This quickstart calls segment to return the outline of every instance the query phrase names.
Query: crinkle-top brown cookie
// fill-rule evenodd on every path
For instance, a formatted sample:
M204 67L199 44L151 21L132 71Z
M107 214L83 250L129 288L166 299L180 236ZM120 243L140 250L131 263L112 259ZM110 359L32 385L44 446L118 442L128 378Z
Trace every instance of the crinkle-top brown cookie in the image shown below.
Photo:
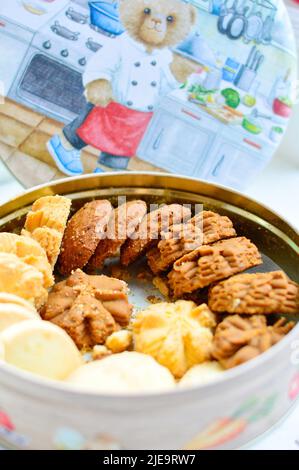
M135 232L126 241L121 248L121 264L127 266L136 261L138 257L143 255L146 250L157 244L160 238L161 232L168 230L170 226L186 221L191 218L191 211L189 208L179 204L173 204L169 205L166 205L156 210L149 213L142 221Z
M109 221L105 236L99 243L95 252L88 264L87 269L90 272L94 271L103 267L105 260L118 254L121 247L125 242L127 238L133 234L147 213L147 206L145 202L140 200L135 200L124 204L114 210L112 215Z
M239 237L221 241L212 245L203 246L177 260L168 276L170 286L176 298L183 295L205 287L213 283L226 278L262 263L261 256L256 246L250 240L245 237Z
M161 240L157 246L148 251L147 255L148 263L154 274L158 274L166 270L178 259L201 246L216 242L220 240L237 236L232 222L229 218L210 211L202 211L185 224L175 225L171 227L169 231L161 234Z
M287 275L281 271L277 271L266 273L243 274L232 277L216 285L210 289L209 298L209 305L212 310L219 313L256 314L270 314L274 313L291 314L299 313L299 285L289 279Z
M113 210L111 203L107 200L96 200L85 204L79 211L75 213L68 223L64 235L58 263L59 272L65 276L69 275L73 270L85 267L97 248L99 242L103 237Z
M280 318L273 326L268 326L266 317L262 315L254 315L248 318L237 315L233 315L225 318L217 327L213 341L212 356L219 361L224 368L228 369L244 363L256 357L269 349L283 338L294 326L294 322L287 323L286 318Z
M68 279L57 284L49 295L48 301L41 313L43 319L54 323L64 329L72 338L79 348L90 348L97 344L104 344L106 340L113 332L118 330L122 326L127 326L129 322L132 309L127 297L128 289L126 283L106 276L89 276L77 269Z

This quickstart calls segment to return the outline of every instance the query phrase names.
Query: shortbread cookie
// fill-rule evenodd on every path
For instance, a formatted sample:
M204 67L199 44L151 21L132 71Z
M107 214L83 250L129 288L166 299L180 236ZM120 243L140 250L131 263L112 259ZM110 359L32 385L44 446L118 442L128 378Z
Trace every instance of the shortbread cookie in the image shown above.
M17 305L6 303L8 304L0 304L0 333L6 329L14 324L27 320L36 320L40 319L41 320L36 310L35 313L28 309L19 305Z
M173 204L171 205L166 205L156 210L149 213L142 221L138 227L137 231L129 238L125 242L121 249L121 264L127 266L136 261L138 257L143 255L146 250L157 244L160 238L161 232L168 230L170 226L183 222L185 222L191 217L191 213L190 209L178 204Z
M158 243L157 247L152 248L147 254L148 264L155 275L166 270L178 259L201 246L216 242L220 240L237 236L232 222L229 218L210 211L203 211L194 217L186 224L175 225L171 227L169 231L161 234L162 240Z
M21 297L16 295L3 292L0 292L0 305L4 304L8 304L17 305L23 307L32 312L37 314L36 309L31 303L25 300Z
M268 326L266 317L262 315L254 315L244 318L237 315L228 316L217 326L215 335L213 341L212 356L220 362L224 368L229 369L244 363L258 356L269 349L281 340L287 334L291 331L295 324L294 322L287 322L285 318L280 318L274 325Z
M211 288L209 295L209 305L212 310L219 313L256 314L269 314L273 313L290 314L294 314L299 313L299 285L289 279L285 273L281 271L267 273L245 274L238 275L224 281Z
M71 274L73 270L85 267L95 251L100 241L103 237L113 210L111 203L107 200L96 200L85 204L69 221L63 237L61 251L58 262L59 272L65 276Z
M104 276L89 276L78 270L66 280L56 285L49 295L48 303L44 307L41 313L43 319L53 322L62 328L69 334L80 349L89 349L96 345L105 344L106 339L119 328L119 324L124 326L129 323L132 307L129 302L127 294L128 290L126 283L122 281Z
M179 301L175 303L161 303L153 305L142 311L137 313L136 318L133 322L133 335L135 350L142 353L151 355L155 359L162 365L168 368L176 378L181 378L186 372L190 368L209 359L212 343L213 335L212 330L216 325L215 318L206 305L198 307L193 302L187 301Z
M121 247L125 242L136 230L147 212L147 207L145 202L140 200L135 200L122 205L118 208L114 210L109 222L105 236L99 243L95 252L88 264L87 269L91 272L102 268L106 259L116 256L118 254Z
M40 309L43 304L47 301L48 293L44 286L44 282L43 275L36 268L25 263L13 254L0 253L0 292L4 292L16 295L21 297L35 305L38 310Z
M14 254L27 264L35 267L43 274L44 280L44 287L47 288L51 287L54 283L54 278L52 274L52 268L49 262L45 251L37 241L27 236L20 236L15 234L2 232L4 233L0 233L0 252Z
M30 236L38 242L44 249L52 268L55 266L60 250L62 239L71 208L71 200L65 197L56 195L58 196L49 196L40 198L33 204L32 209L27 215L24 229L21 235Z
M168 276L170 286L174 293L175 297L206 287L213 283L226 278L262 263L262 258L257 248L251 241L244 237L240 237L221 241L212 245L203 246L196 250L186 255L175 262L173 269Z
M5 360L7 363L32 373L54 380L63 380L82 365L82 357L71 338L62 329L57 326L47 322L35 320L28 320L11 326L1 333L1 338L3 342L5 350Z
M32 233L36 229L45 226L56 230L60 232L64 230L66 221L69 215L71 204L71 200L65 197L56 195L57 196L47 196L36 200L32 207L31 211L27 215L24 229Z
M85 390L113 394L135 394L145 392L160 392L175 388L175 380L167 368L163 367L159 364L151 357L147 355L134 352L123 352L123 353L112 355L101 360L84 365L77 370L68 378L67 382L74 387Z
M187 372L180 381L179 384L180 387L189 387L203 385L211 382L218 379L223 373L224 369L217 361L208 361L201 364L194 366L190 369Z

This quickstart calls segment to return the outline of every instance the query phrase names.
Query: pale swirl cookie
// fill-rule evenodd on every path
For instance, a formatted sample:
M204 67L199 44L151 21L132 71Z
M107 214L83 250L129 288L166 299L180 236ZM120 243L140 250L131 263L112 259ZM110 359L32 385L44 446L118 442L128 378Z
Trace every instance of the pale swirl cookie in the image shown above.
M162 365L168 368L176 378L180 378L193 366L209 359L213 337L212 329L216 326L215 318L206 305L198 307L192 301L179 301L175 303L162 303L153 305L138 313L132 325L135 350L142 353L151 355Z
M0 235L0 253L10 253L15 255L27 264L33 266L43 274L44 280L44 287L47 288L51 287L54 283L54 278L52 274L52 268L49 262L45 251L37 241L27 236L20 236L15 234L2 232Z
M125 352L112 355L101 360L84 365L77 370L67 379L67 383L79 389L89 391L113 394L134 394L146 392L163 392L175 388L175 380L167 368L163 367L159 364L151 357L147 355L134 352Z
M196 250L186 255L175 262L173 269L168 276L170 287L174 293L174 297L179 297L185 294L191 293L198 289L208 286L213 283L226 278L262 263L262 258L257 248L251 241L244 237L240 237L221 241L212 245L203 246Z
M44 286L44 279L42 274L36 268L25 263L15 255L13 254L0 253L0 292L4 292L9 294L13 294L21 297L35 305L38 310L46 303L48 297L48 293Z
M62 239L69 215L71 206L71 200L65 197L56 195L58 196L48 196L38 199L33 205L31 210L27 215L24 229L21 235L30 236L38 242L44 249L53 269L59 256Z
M187 221L191 217L191 213L190 209L178 204L172 204L170 205L165 205L160 208L149 213L142 221L135 232L126 241L121 248L121 264L127 266L136 261L138 257L142 256L146 251L158 243L162 232L169 229L172 225Z
M64 276L70 275L74 269L81 269L85 267L93 255L100 241L104 236L107 226L113 210L111 203L107 200L96 200L87 203L69 220L63 238L58 264L59 272Z
M244 314L270 314L274 313L289 314L299 314L299 285L289 279L287 275L281 271L275 272L247 274L236 275L216 285L210 289L209 296L209 305L212 310L219 313Z
M236 233L232 222L229 218L210 211L203 211L194 217L186 224L173 225L168 231L161 234L161 240L157 246L148 251L147 256L148 263L154 274L165 271L178 259L201 246L216 242L225 239L235 237Z

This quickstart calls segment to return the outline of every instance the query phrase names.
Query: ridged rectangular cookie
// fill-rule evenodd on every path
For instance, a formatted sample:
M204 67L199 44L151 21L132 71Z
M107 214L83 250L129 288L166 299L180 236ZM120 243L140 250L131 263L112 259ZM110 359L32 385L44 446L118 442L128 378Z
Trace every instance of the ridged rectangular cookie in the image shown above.
M218 284L210 289L209 296L209 305L212 310L220 313L243 314L270 314L274 313L289 314L299 314L299 285L289 279L287 275L281 271L267 273L245 274L237 275Z
M262 258L257 248L250 240L245 237L239 237L221 241L212 245L203 246L177 260L168 276L170 286L176 298L183 295L205 287L211 284L237 274L262 263Z
M147 252L147 257L148 263L153 273L156 274L165 271L178 259L203 245L211 244L218 241L236 236L236 232L231 221L228 217L220 215L211 211L203 211L194 217L186 224L173 225L167 233L162 233L161 240L157 246Z

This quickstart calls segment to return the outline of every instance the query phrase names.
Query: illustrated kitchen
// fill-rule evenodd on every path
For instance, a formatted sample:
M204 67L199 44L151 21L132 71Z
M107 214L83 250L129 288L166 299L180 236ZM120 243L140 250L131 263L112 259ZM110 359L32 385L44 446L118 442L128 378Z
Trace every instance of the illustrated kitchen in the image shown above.
M296 59L292 34L287 35L285 25L289 21L275 0L191 0L192 4L198 9L197 22L190 36L170 52L194 69L185 83L177 83L168 94L150 106L152 117L138 147L136 156L153 166L168 171L224 183L237 188L242 188L244 176L252 178L268 163L284 133L292 108L292 86L296 72ZM0 80L6 97L60 123L70 124L86 107L83 84L83 76L90 59L104 47L113 47L114 42L124 31L118 16L115 1L89 2L85 0L12 0L0 2ZM141 71L136 67L137 79L132 81L136 94L142 94ZM148 73L142 79L156 83Z

